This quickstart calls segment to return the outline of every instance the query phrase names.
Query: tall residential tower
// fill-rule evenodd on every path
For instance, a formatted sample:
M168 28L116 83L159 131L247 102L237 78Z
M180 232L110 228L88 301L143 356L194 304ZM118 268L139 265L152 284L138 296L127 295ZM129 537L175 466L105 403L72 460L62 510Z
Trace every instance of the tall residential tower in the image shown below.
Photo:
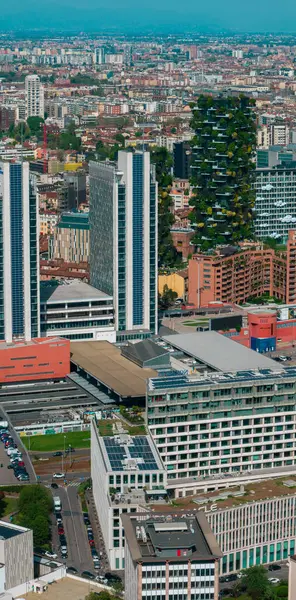
M90 278L93 286L113 296L115 309L116 329L120 332L119 339L124 339L132 336L141 338L157 330L157 186L154 169L150 163L150 152L139 152L119 151L118 156L118 163L90 163Z
M2 162L0 166L0 338L10 342L14 339L22 339L29 340L40 335L39 316L39 248L38 225L38 212L36 198L29 180L29 163L16 163Z
M44 89L41 83L38 75L28 75L25 79L25 87L26 109L26 118L33 116L44 117Z

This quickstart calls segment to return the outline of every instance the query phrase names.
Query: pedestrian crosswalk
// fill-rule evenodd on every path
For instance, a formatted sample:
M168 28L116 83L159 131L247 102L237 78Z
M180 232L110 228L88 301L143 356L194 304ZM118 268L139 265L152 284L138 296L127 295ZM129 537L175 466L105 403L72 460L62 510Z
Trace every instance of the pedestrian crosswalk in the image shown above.
M74 480L74 481L67 482L67 487L78 487L81 483L81 481Z

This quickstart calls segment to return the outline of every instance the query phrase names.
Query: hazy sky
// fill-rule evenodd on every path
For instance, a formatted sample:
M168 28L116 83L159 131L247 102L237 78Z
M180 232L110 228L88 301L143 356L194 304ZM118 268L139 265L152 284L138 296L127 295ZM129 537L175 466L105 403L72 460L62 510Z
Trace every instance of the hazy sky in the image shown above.
M162 32L196 30L218 31L222 29L243 32L247 31L278 32L296 32L296 4L295 0L241 0L151 0L144 2L136 0L82 0L2 0L0 12L0 30L10 29L61 28L65 30L108 31L135 33L151 30Z

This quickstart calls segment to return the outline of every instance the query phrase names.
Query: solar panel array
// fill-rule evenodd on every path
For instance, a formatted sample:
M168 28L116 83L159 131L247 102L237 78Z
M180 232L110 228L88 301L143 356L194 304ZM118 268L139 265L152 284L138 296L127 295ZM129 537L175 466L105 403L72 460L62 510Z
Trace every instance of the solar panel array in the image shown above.
M136 436L130 444L119 443L113 438L104 437L104 442L112 470L113 471L123 471L124 469L126 459L141 459L137 466L139 471L145 471L158 470L158 466L146 437L144 436Z
M291 377L296 378L296 367L286 367L285 369L276 372L269 369L259 369L255 371L250 370L226 373L227 372L216 373L211 376L203 376L198 379L192 378L180 371L177 375L162 376L149 379L149 390L163 390L171 388L187 388L203 386L207 383L211 384L228 383L238 383L250 381L264 381L264 379L282 379Z

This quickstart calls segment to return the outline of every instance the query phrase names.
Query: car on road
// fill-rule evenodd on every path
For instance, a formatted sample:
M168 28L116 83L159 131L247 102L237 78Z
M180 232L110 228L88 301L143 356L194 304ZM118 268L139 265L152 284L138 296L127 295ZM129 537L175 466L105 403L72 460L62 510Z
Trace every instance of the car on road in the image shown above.
M70 567L72 566L68 567L67 567L66 571L73 574L77 574L78 572L76 568L74 567Z
M273 584L275 585L276 584L280 582L280 579L276 578L269 578L268 581Z
M56 489L60 488L59 487L57 483L53 482L51 484L51 488Z
M58 558L58 555L56 553L48 551L47 550L44 554L45 556L49 558L56 559Z
M58 473L54 473L52 477L56 479L62 479L66 476L65 475L64 473L56 472Z
M223 583L232 581L236 581L238 578L236 574L230 574L219 578L220 583Z
M81 577L92 580L95 580L96 578L94 574L88 571L84 571L81 573Z
M273 564L269 565L268 569L269 571L280 570L281 568L281 566L276 564Z
M53 453L53 457L60 457L64 454L62 453L64 452L58 451Z

